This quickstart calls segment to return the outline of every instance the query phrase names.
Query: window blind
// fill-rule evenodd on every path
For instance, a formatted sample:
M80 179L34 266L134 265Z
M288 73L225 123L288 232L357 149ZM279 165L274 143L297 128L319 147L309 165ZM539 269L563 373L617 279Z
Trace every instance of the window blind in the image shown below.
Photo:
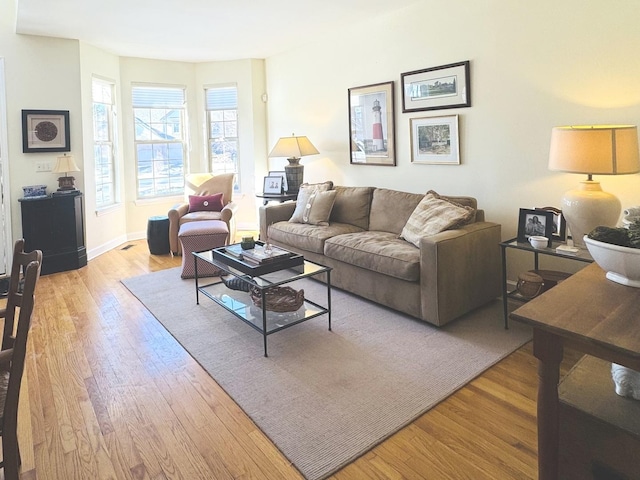
M229 86L227 87L206 88L206 110L237 109L237 86Z
M146 87L134 86L132 89L132 103L134 108L183 108L185 101L185 92L183 88L157 87Z

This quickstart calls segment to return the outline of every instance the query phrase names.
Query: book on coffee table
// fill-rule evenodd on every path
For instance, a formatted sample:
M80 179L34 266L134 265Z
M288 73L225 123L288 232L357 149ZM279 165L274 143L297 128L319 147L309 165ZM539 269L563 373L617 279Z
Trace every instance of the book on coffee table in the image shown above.
M257 245L252 249L244 250L242 254L243 260L250 261L260 264L276 262L291 257L293 253L277 247L272 246L270 252L265 250L264 245Z

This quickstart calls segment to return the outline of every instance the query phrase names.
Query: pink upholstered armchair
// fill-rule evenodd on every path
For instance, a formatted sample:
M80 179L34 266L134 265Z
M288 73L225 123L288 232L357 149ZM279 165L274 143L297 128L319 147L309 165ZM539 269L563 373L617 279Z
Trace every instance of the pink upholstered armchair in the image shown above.
M188 222L207 220L221 220L227 223L229 231L228 243L232 243L235 236L235 219L233 218L236 207L232 200L234 173L228 173L216 175L205 173L198 173L185 175L185 202L176 205L168 211L169 223L169 240L171 252L175 255L181 255L181 247L178 236L179 230L181 225ZM221 212L205 211L189 212L189 205L188 201L189 195L213 195L217 193L223 193L223 201L224 207Z

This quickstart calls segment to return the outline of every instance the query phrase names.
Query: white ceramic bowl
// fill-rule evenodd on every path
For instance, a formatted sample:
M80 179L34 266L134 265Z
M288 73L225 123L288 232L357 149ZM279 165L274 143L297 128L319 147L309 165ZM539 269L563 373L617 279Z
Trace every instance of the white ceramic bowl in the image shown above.
M606 278L621 284L633 287L640 288L640 249L620 246L599 241L589 238L586 234L583 239L591 255L595 261L601 268L607 272Z

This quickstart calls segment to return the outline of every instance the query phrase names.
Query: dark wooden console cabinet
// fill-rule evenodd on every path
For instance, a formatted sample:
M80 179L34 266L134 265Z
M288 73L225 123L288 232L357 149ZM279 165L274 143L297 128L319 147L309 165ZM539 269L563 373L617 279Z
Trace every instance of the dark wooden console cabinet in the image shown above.
M82 195L80 192L72 194L56 195L39 198L23 198L19 200L21 204L23 237L25 241L25 251L31 251L37 249L43 251L43 263L41 271L42 275L81 268L87 264L84 230L84 221Z

